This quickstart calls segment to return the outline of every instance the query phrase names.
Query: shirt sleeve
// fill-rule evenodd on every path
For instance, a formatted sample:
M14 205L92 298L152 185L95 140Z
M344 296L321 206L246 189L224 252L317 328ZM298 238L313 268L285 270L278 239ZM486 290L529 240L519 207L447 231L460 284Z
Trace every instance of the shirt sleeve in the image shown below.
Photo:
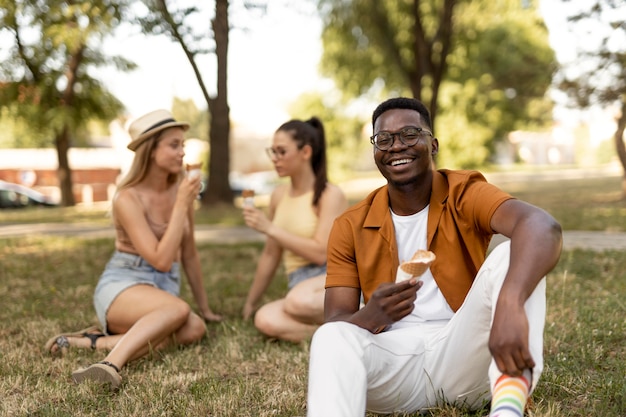
M354 235L349 220L343 217L339 217L334 223L329 236L327 259L327 275L325 288L338 287L345 287L360 288L358 271L356 261Z
M456 184L460 188L451 194L455 198L454 204L458 212L463 214L466 222L476 229L488 234L496 233L491 229L491 219L494 213L500 205L506 201L515 198L494 185L487 182L483 175L478 172L472 172L466 177L466 181Z

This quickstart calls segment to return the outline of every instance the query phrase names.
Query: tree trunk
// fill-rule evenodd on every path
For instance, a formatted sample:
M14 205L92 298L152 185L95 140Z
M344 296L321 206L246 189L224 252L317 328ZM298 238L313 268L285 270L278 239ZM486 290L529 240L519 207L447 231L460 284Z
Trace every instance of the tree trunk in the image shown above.
M458 0L445 0L442 7L436 33L431 40L427 39L421 16L420 7L421 0L413 0L414 22L414 43L413 48L415 69L412 73L410 79L410 86L414 97L426 103L423 90L424 78L430 77L430 95L428 106L430 107L431 121L434 129L436 118L438 114L438 98L440 86L447 70L447 57L451 50L453 31L453 12Z
M229 181L230 164L229 156L230 121L227 88L227 58L229 38L228 0L217 0L215 17L212 22L215 39L217 63L217 93L209 105L210 113L210 129L209 136L210 140L209 159L209 176L207 190L203 199L203 203L222 203L233 204L233 195Z
M621 114L617 121L617 127L616 131L614 135L614 139L616 150L618 157L623 169L622 184L622 198L626 200L626 146L624 140L624 133L626 126L626 100L623 100L622 103Z
M67 125L56 135L55 140L58 162L58 166L57 175L61 192L61 204L66 207L75 205L75 201L73 193L73 186L71 177L72 173L69 163L68 157L69 143L69 131Z
M75 205L75 199L73 193L73 188L72 173L69 164L68 153L70 145L70 138L69 124L65 122L62 128L56 135L55 139L58 161L58 169L57 173L61 192L61 204L66 207ZM59 104L60 107L71 108L74 104L74 100L75 96L74 87L77 81L78 68L80 67L84 55L85 46L81 45L75 52L71 54L65 74L67 79L67 84L64 90Z

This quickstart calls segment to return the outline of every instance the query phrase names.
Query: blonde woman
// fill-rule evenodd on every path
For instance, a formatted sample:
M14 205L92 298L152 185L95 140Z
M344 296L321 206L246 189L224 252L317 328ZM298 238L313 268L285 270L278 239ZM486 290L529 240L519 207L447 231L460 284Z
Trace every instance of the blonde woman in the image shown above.
M310 337L318 326L323 323L326 268L326 250L329 233L335 218L347 208L347 201L341 189L327 181L325 133L322 122L316 117L306 121L292 120L281 125L274 135L272 147L267 150L279 177L289 177L289 183L276 188L271 196L268 217L259 209L252 207L244 207L243 213L246 225L266 235L266 243L256 269L255 275L243 309L243 317L247 319L252 316L263 294L271 282L282 259L288 278L288 292L285 297L268 303L259 308L254 317L254 323L258 330L267 336L294 342L298 342Z
M128 362L171 343L186 345L199 341L206 332L205 322L222 320L209 307L203 285L199 258L194 239L194 219L193 204L200 189L200 177L183 176L184 133L190 126L184 122L177 122L167 110L157 110L138 118L129 127L131 141L127 147L136 153L129 174L121 181L113 200L112 211L116 232L115 251L99 280L94 293L94 306L103 331L93 328L74 333L57 335L48 341L46 348L53 354L70 347L101 349L109 352L102 361L73 373L73 379L78 383L88 380L109 384L115 389L123 382L119 370ZM200 314L194 313L189 305L179 297L180 281L180 265L184 268Z

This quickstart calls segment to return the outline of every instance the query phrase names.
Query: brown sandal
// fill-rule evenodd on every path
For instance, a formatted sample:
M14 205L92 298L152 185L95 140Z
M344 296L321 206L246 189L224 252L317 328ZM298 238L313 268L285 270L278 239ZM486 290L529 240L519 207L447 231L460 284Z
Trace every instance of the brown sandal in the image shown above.
M98 338L106 336L101 332L97 326L91 326L91 327L75 332L63 333L56 335L48 340L45 345L45 350L52 355L63 355L70 346L68 337L85 337L90 339L91 343L90 345L92 349L96 350L96 342ZM51 350L57 345L57 350ZM96 331L99 333L92 333Z

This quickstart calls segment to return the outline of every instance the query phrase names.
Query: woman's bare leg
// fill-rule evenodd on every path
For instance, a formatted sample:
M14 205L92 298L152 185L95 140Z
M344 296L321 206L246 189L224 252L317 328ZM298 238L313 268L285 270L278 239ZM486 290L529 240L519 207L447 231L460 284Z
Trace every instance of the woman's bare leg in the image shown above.
M254 319L255 325L259 331L268 336L277 338L293 342L299 342L312 336L318 325L304 323L297 320L285 312L285 299L280 299L264 305L256 312Z
M121 368L129 361L140 357L146 354L152 349L162 348L170 342L172 335L178 344L189 344L201 339L205 332L206 328L202 319L192 312L188 304L181 299L166 292L148 285L136 285L125 290L114 300L107 314L107 322L109 330L114 333L122 334L121 338L115 344L104 360L112 363Z
M321 275L306 280L299 283L288 292L285 299L285 312L295 319L310 324L322 324L324 321L324 308L325 286L326 275Z
M310 337L323 321L324 309L324 291L325 275L309 279L298 284L290 290L285 299L276 300L261 307L255 315L255 326L263 333L269 336L294 342L299 342Z

